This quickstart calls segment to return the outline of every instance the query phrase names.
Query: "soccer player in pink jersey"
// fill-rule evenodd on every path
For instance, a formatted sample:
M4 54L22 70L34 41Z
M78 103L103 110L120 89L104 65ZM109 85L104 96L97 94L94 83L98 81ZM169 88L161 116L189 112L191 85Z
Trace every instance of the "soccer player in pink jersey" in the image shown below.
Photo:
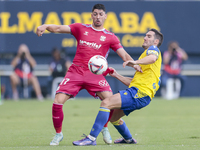
M70 33L76 38L77 42L77 47L76 54L74 58L73 63L70 67L66 75L63 80L60 84L57 90L52 108L52 115L54 127L56 131L56 135L49 145L59 145L59 143L63 138L62 130L63 112L63 105L68 99L77 95L80 90L85 89L87 90L89 94L95 97L98 97L102 100L113 95L112 91L108 83L103 75L96 75L90 72L88 68L88 62L91 57L95 55L101 55L107 58L110 48L114 51L121 57L123 61L132 60L131 56L124 50L117 37L112 33L107 30L103 27L105 19L107 17L105 8L103 4L97 4L93 6L91 17L94 23L90 24L75 23L70 25L62 25L44 24L38 27L36 33L38 36L42 36L46 29L47 30L53 33ZM107 122L102 131L104 141L108 144L112 143L111 137L107 127Z

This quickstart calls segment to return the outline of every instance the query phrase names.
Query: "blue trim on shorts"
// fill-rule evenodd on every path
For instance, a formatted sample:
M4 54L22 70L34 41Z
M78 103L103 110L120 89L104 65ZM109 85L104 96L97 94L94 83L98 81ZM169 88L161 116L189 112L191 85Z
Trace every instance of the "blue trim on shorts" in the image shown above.
M146 106L150 103L151 99L149 96L139 97L137 98L136 94L138 93L138 88L134 87L130 87L132 88L129 88L125 90L119 91L120 95L121 95L121 99L122 103L121 110L123 110L125 114L126 115L128 116L132 111L140 109Z

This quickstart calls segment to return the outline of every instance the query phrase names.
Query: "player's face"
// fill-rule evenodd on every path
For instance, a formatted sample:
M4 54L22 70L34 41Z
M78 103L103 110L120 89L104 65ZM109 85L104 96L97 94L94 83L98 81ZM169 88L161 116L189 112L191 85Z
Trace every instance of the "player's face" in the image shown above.
M147 31L145 38L144 36L144 41L142 46L145 50L146 49L152 45L154 45L155 38L154 37L155 33L153 31L149 31L148 33Z
M107 16L103 10L95 9L92 13L91 18L92 16L93 22L94 27L99 28L99 27L103 28L103 25L105 20Z

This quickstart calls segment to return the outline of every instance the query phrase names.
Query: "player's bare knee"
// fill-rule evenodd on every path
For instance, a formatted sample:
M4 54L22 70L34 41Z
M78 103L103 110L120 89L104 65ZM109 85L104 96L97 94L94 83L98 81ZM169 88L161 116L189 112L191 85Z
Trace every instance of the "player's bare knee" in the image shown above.
M55 96L54 101L54 103L59 104L64 104L63 100L61 100L63 99L57 96Z
M54 103L60 104L64 104L70 97L71 96L61 93L59 93L55 95Z
M109 99L107 98L105 99L101 102L101 107L109 108L110 110L109 105Z

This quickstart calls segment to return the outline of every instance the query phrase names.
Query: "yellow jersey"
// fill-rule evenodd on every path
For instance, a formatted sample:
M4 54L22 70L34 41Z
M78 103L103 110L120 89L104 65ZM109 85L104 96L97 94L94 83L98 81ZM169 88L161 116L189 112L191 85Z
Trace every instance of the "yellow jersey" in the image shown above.
M143 73L136 71L134 76L129 86L129 88L133 86L139 89L138 92L137 96L140 97L146 96L147 95L152 99L156 93L160 86L161 67L162 59L160 50L156 47L158 46L151 46L143 52L139 58L140 59L141 59L151 54L153 54L157 56L157 60L154 63L146 65L140 65L142 69Z

